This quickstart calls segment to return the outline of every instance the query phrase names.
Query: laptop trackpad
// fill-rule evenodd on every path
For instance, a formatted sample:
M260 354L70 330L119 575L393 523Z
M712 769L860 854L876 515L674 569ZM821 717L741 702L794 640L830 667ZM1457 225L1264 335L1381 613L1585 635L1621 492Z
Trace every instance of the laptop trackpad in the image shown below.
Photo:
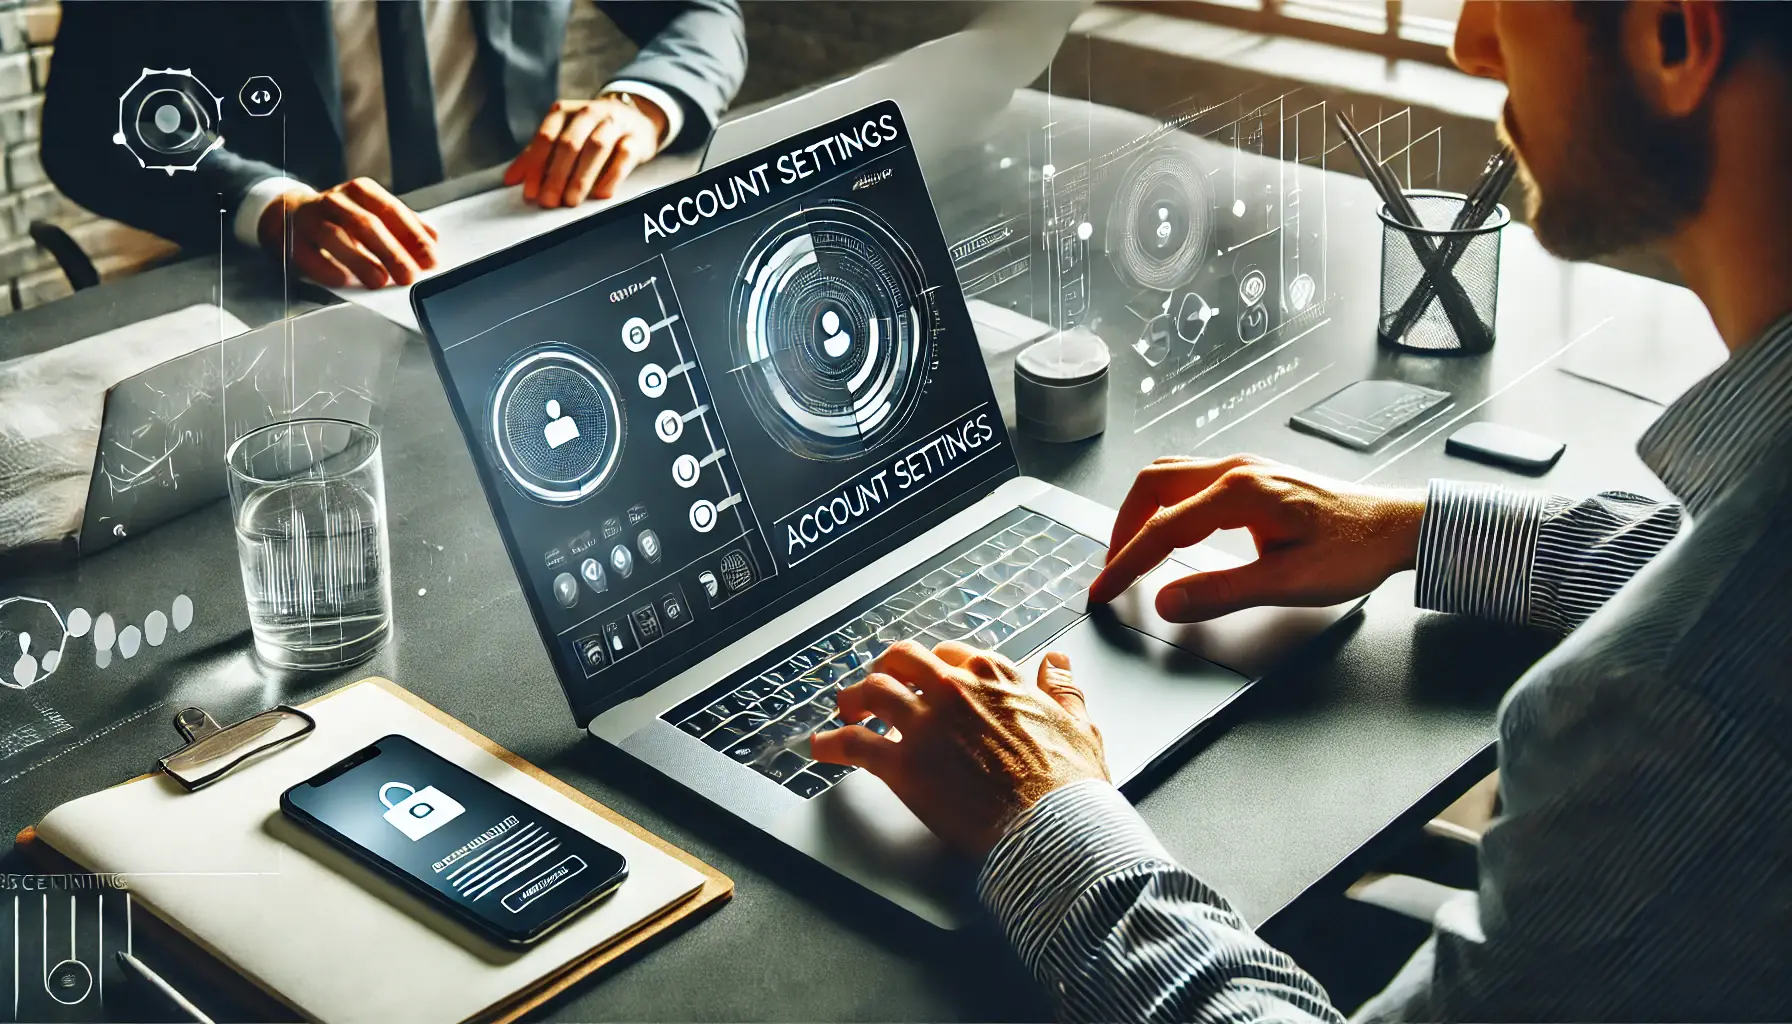
M1022 665L1023 679L1034 680L1045 651L1060 651L1070 658L1075 682L1084 692L1092 721L1101 729L1111 777L1118 786L1130 780L1248 685L1248 678L1105 616L1085 619L1063 633Z
M1108 605L1091 607L1091 616L1098 622L1118 622L1232 669L1252 679L1262 678L1326 629L1362 605L1361 599L1323 608L1291 608L1269 607L1248 609L1202 623L1185 624L1166 621L1156 612L1156 597L1162 586L1200 570L1213 571L1238 562L1207 548L1196 548L1166 560Z

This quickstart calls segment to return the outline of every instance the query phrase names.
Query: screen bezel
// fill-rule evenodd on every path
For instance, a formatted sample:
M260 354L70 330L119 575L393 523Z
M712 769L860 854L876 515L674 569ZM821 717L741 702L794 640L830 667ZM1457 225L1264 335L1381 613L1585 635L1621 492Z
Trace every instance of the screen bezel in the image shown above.
M420 754L463 773L477 784L497 790L497 786L452 762L409 737L396 733L384 736L282 792L279 803L283 813L299 825L485 938L513 948L528 947L573 919L597 901L612 893L628 876L627 860L622 854L592 839L591 843L615 856L615 866L583 899L532 929L508 928L455 903L405 869L347 837L330 823L323 821L293 799L294 792L322 789L351 769L380 757L385 747L395 744L408 745ZM535 807L535 811L570 832L585 833Z
M582 729L604 711L654 689L785 612L975 503L1000 484L1021 474L1012 441L996 456L994 472L972 477L939 494L934 503L894 529L869 538L846 552L840 561L805 584L760 605L756 610L654 666L637 680L582 703L567 679L583 679L576 667L565 664L566 655L543 610L540 596L528 585L528 564L497 494L503 484L487 465L476 442L478 427L464 408L424 303L429 299L595 231L611 228L636 215L662 191L743 170L786 144L884 114L895 117L924 195L932 202L926 179L898 104L887 99L839 119L818 125L799 136L778 140L752 153L645 192L615 206L522 241L412 286L411 306L427 345L526 603L577 725ZM939 286L943 301L965 302L956 274ZM944 264L950 266L949 255L941 252Z

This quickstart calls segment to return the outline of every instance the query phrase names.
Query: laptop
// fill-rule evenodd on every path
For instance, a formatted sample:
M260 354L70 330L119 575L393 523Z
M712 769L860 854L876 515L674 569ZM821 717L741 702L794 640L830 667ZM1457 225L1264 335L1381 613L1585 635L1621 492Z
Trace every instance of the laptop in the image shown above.
M967 139L980 137L990 120L1008 106L1016 89L1029 85L1046 71L1076 17L1091 6L1090 0L1031 0L1025 3L991 3L963 29L894 54L838 80L720 123L706 149L701 168L707 170L762 148L766 143L798 134L818 124L848 115L886 97L899 97L907 117L908 139L923 167L932 167L935 160Z
M834 723L835 699L895 639L959 640L1005 653L1030 677L1048 648L1067 652L1104 736L1114 780L1124 784L1175 752L1225 705L1348 609L1256 610L1192 628L1161 622L1151 610L1157 585L1188 572L1237 564L1205 546L1181 552L1118 601L1090 614L1085 591L1103 563L1114 512L1021 472L900 110L888 100L416 285L412 300L505 545L577 723L592 734L814 862L943 928L959 927L972 913L962 868L879 780L863 771L810 762L806 737Z

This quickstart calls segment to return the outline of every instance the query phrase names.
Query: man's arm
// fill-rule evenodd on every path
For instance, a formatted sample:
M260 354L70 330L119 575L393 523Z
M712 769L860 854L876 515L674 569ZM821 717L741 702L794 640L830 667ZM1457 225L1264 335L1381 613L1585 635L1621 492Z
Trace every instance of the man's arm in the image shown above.
M980 895L1033 975L1052 996L1063 1019L1075 1021L1342 1021L1323 989L1289 957L1260 940L1217 892L1174 862L1126 800L1107 783L1086 780L1054 790L1020 815L992 852L979 878Z
M669 134L664 147L674 152L700 148L708 139L743 82L748 62L743 16L738 0L686 0L678 3L605 2L600 5L619 29L641 46L635 57L612 76L612 86L625 89L632 83L644 83L666 91L677 103L677 112L667 111L669 122L676 118L677 130Z
M1417 568L1417 601L1422 607L1550 628L1565 634L1594 612L1675 536L1684 517L1680 506L1613 491L1582 501L1488 485L1437 481L1424 493L1359 487L1243 455L1221 459L1163 458L1142 470L1117 515L1107 566L1091 588L1091 601L1110 601L1175 550L1199 543L1218 529L1246 528L1255 540L1259 558L1234 569L1194 574L1166 585L1157 596L1157 612L1170 621L1193 622L1260 605L1316 606L1360 597L1400 570Z
M1566 634L1592 614L1676 536L1683 519L1682 506L1613 490L1579 502L1545 493L1512 490L1496 485L1433 481L1427 495L1418 548L1416 603L1432 610L1473 614L1499 621L1539 626Z
M125 147L111 141L118 124L119 96L136 70L146 66L145 54L155 51L160 32L154 21L169 15L156 4L70 4L64 6L44 98L41 152L46 172L61 191L88 210L151 232L195 251L215 249L219 242L219 209L235 210L256 183L281 176L279 168L219 148L206 155L195 170L169 174L143 170Z
M979 892L1064 1017L1072 1020L1339 1021L1323 990L1286 956L1260 941L1218 895L1174 862L1108 780L1101 743L1065 654L1049 653L1031 682L1006 658L949 641L928 650L910 640L888 647L865 679L839 691L836 713L847 726L813 736L812 755L819 760L855 764L877 775L947 844L971 858L987 858ZM898 741L856 724L872 714L895 729Z

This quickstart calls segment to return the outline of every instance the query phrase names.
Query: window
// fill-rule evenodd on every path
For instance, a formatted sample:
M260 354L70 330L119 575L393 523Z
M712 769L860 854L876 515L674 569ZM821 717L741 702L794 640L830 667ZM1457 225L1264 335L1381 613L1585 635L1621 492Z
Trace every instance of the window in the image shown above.
M1155 0L1120 0L1120 5L1275 35L1295 36L1379 53L1386 56L1449 65L1447 50L1464 0Z

